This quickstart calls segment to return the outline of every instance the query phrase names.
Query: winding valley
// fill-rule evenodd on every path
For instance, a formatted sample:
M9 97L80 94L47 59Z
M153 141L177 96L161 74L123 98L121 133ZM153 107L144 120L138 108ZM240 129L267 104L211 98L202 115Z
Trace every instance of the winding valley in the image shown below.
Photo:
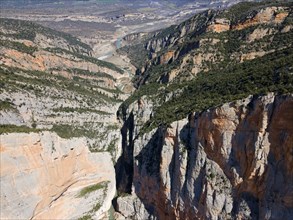
M1 161L0 176L1 219L76 219L80 220L101 219L160 219L293 219L293 65L293 4L289 1L244 2L231 6L230 1L222 4L219 0L199 8L192 4L177 4L178 10L172 9L171 3L163 1L161 6L154 6L154 2L134 8L133 4L125 5L122 17L117 15L117 6L104 5L108 13L89 15L88 19L101 19L110 26L118 28L107 33L100 29L97 38L93 41L80 29L77 37L76 29L60 31L67 22L55 29L56 24L48 14L40 16L41 6L35 6L37 13L28 19L31 14L19 13L19 9L4 9L5 13L12 12L19 15L18 20L7 16L0 18L0 144ZM59 17L62 21L78 23L86 17L76 15L92 2L81 3L70 18ZM138 22L137 11L149 11L142 21ZM170 6L160 18L153 16L166 5ZM140 30L149 22L157 23L151 29ZM177 16L173 25L168 27L164 22ZM53 10L53 6L48 3L48 11ZM186 12L199 12L192 16ZM212 5L223 7L208 7Z

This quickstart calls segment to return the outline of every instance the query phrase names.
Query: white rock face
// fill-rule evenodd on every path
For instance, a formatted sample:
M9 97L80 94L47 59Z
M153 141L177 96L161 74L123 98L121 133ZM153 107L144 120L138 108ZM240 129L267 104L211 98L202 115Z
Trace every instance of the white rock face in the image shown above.
M117 220L132 219L153 219L151 215L147 212L145 207L144 205L136 195L127 195L129 196L120 197L119 196L117 200L116 211L116 218Z
M105 211L109 210L113 198L115 194L115 173L111 157L109 153L91 153L84 138L76 138L68 140L58 137L55 133L47 132L40 133L18 133L4 134L0 136L1 140L0 146L1 158L0 176L1 178L1 219L75 219L87 215L92 215L92 218L97 219L102 218ZM91 191L83 196L79 195L84 188L91 186L96 186L96 184L104 186L97 190L87 190Z
M18 125L16 126L24 125L24 121L22 117L15 111L11 111L3 110L5 111L0 111L0 125L11 124Z
M140 136L135 135L139 127L135 120L144 108L148 110L148 106L143 106L139 109L133 105L128 110L129 115L123 115L128 130L124 134L135 133L133 135L124 136L123 151L120 164L123 176L117 173L118 190L133 194L131 196L118 198L116 211L127 219L130 215L134 219L188 219L292 219L293 215L292 185L293 177L293 156L292 152L293 132L293 112L288 110L293 108L293 95L277 95L270 93L264 96L255 97L250 96L245 99L215 107L203 112L199 115L191 114L188 120L176 121L167 127L161 126ZM139 209L128 208L131 204L136 208L138 203L142 204ZM143 213L143 218L139 217L138 213ZM132 165L133 169L128 167Z

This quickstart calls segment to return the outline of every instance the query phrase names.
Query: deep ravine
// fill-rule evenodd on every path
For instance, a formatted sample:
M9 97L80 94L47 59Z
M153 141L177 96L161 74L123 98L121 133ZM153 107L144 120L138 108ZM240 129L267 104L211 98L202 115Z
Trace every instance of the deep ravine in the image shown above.
M293 214L292 191L293 141L292 137L293 131L292 123L286 123L293 120L293 113L287 110L293 108L293 95L270 95L251 97L207 110L200 115L191 115L188 120L184 119L173 123L167 128L158 128L135 139L127 139L130 147L125 155L124 162L133 161L133 173L127 173L129 177L133 175L132 191L119 191L132 195L123 194L115 200L115 207L124 217L138 219L142 218L165 219L225 219L229 218L276 219L290 219ZM139 103L134 103L130 108L124 125L132 138L133 128L133 123L129 124L129 117L136 121L141 113L134 107ZM117 189L125 189L121 181ZM133 159L128 158L134 147ZM134 206L133 211L129 210L128 206Z

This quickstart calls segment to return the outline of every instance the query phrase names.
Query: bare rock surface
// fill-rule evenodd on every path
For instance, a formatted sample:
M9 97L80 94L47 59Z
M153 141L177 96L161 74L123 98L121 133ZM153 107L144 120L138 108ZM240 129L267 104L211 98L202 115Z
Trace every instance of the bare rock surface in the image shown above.
M292 169L293 165L292 148L293 138L292 116L293 100L292 95L277 96L271 93L265 96L251 97L235 102L226 104L206 111L199 115L191 115L188 121L184 120L175 122L168 128L161 127L134 139L129 139L128 145L123 146L124 151L132 152L128 147L133 147L133 159L124 158L124 163L133 164L133 174L128 176L132 181L132 188L131 193L139 198L147 211L153 218L164 219L284 219L291 219L293 215L292 187L293 183ZM129 204L133 203L136 199L129 201L131 197L126 198L119 198L120 204L119 209L123 215L127 216L133 213L131 210L125 211L124 203ZM127 181L120 181L120 190ZM129 131L137 131L133 127ZM132 114L136 115L135 108Z
M75 138L68 140L60 138L56 134L49 132L43 132L41 133L31 133L27 134L13 133L1 135L1 142L0 146L1 152L1 219L76 219L90 213L94 218L99 219L103 213L109 209L111 205L111 201L115 193L115 174L110 154L106 152L102 153L91 153L88 149L85 139L81 138Z

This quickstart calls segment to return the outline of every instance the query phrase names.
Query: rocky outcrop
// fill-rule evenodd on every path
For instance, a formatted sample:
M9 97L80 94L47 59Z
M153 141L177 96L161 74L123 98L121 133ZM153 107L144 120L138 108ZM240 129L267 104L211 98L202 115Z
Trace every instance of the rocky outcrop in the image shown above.
M143 39L141 44L137 43L133 46L128 46L124 51L132 60L137 69L135 86L139 87L147 81L151 82L170 83L180 81L183 77L186 81L193 78L200 72L206 72L212 69L219 69L223 68L221 64L225 60L232 63L241 61L250 60L259 57L288 46L282 39L288 39L284 36L289 34L292 30L291 26L292 8L288 3L275 3L268 3L262 5L259 3L244 3L225 10L217 11L211 10L203 12L176 26L172 26L164 30L150 34ZM155 68L155 66L173 64L168 66L168 68Z
M155 38L154 40L147 42L146 46L145 46L147 50L149 50L151 52L156 53L154 52L159 52L162 48L166 48L167 47L174 42L175 38L170 35L168 36L167 36L163 38Z
M245 20L244 22L232 26L232 29L241 30L248 27L261 24L270 24L268 23L278 24L282 23L289 14L289 9L285 7L268 7L259 11L253 18Z
M140 42L149 35L147 34L149 33L131 33L133 34L129 34L123 37L123 44L127 45L132 44L132 45Z
M109 151L115 161L120 151L118 145L120 134L116 118L116 111L122 99L126 99L128 95L116 87L130 85L130 76L122 74L122 70L112 64L101 61L87 54L87 50L91 51L90 47L74 37L67 34L55 31L30 22L1 18L0 31L0 73L1 83L0 106L0 117L1 133L6 132L19 131L19 126L23 126L27 132L31 129L48 130L56 132L62 138L85 137L91 151ZM2 103L8 103L8 108L2 108Z
M292 184L293 176L290 168L293 164L292 149L293 115L289 110L293 105L293 96L272 94L248 97L242 100L226 104L198 113L190 114L188 119L169 123L168 117L173 114L174 121L182 110L183 101L172 92L180 92L180 82L193 78L197 73L211 71L216 75L226 71L227 66L264 56L284 48L291 48L291 42L285 42L291 30L291 7L273 7L273 2L266 5L248 9L243 7L243 14L236 14L232 9L221 12L206 12L204 19L197 15L197 24L193 26L195 17L175 27L171 27L157 34L147 42L145 49L150 53L140 75L143 86L127 103L128 108L121 108L118 115L123 122L122 135L122 154L116 166L116 174L118 197L114 200L117 219L293 219ZM162 91L162 95L154 95L142 88L151 88L155 83L163 83L158 92ZM167 93L174 84L176 90L164 95L164 83ZM172 97L168 105L162 104L168 97ZM191 86L186 88L186 93L191 93ZM187 103L194 103L189 97ZM133 99L138 101L128 105ZM157 128L149 131L156 124ZM171 114L168 109L175 110ZM195 101L193 107L198 107ZM160 67L149 68L156 65Z
M45 34L36 33L35 37L33 41L35 44L36 45L42 48L60 48L74 52L77 52L81 54L87 55L91 55L92 53L92 51L90 47L86 48L79 45L72 45L70 41L69 40L64 38L64 37L68 37L69 35L64 34L64 36L57 36L52 35L48 36L44 35Z
M247 60L252 60L258 57L261 57L269 53L274 51L260 51L258 52L252 52L244 54L243 53L240 57L240 62L243 62Z
M168 52L164 54L161 56L160 57L160 64L166 64L170 62L172 62L173 57L174 59L175 51L168 51Z
M128 194L121 196L116 199L113 201L115 210L116 210L115 214L115 218L116 220L133 219L152 219L153 217L152 215L148 213L144 205L139 198L135 195L126 195Z
M166 63L170 63L174 61L179 57L198 47L198 43L187 43L184 47L180 48L176 48L176 44L181 44L186 41L186 37L190 35L196 36L204 32L206 28L207 24L214 16L211 10L196 15L190 19L183 23L177 26L171 26L163 31L155 32L152 36L149 34L148 38L144 39L143 44L143 49L147 55L147 59L143 65L143 67L139 67L139 73L143 74L143 73L147 71L150 66L155 65ZM170 49L169 52L165 50Z
M256 40L262 39L263 38L268 35L272 35L274 31L273 29L265 28L266 29L260 28L255 29L247 38L247 41L250 43Z
M121 152L120 132L116 117L116 110L123 99L129 96L119 90L117 86L130 84L129 76L125 76L119 68L111 64L98 60L90 55L90 47L69 35L53 31L32 23L23 21L0 19L0 75L1 81L0 104L0 144L1 160L0 175L1 179L0 192L1 203L0 210L0 219L16 219L101 219L106 218L116 192L114 164Z
M6 66L12 68L22 69L28 71L41 71L50 74L58 75L73 80L74 78L89 79L95 80L100 89L104 89L100 92L106 93L111 96L114 95L107 92L107 89L116 89L116 87L124 87L126 81L122 82L120 81L124 79L129 79L128 75L123 75L124 71L117 67L113 64L102 61L92 56L92 50L90 46L80 41L79 39L67 34L52 30L30 22L10 19L1 18L0 27L0 66Z
M215 19L215 20L212 24L207 27L207 31L209 31L219 33L230 30L230 21L227 19Z
M59 126L63 126L62 130L57 129L61 136L63 131L70 128L80 130L80 133L73 134L71 130L71 136L84 136L88 142L92 151L106 151L109 147L111 145L115 144L116 148L111 149L114 159L118 156L120 151L119 147L116 143L120 143L120 134L118 124L116 118L116 110L119 105L118 103L114 104L108 103L108 105L101 103L88 103L86 98L77 94L67 91L62 92L51 88L43 88L45 95L25 92L4 92L0 94L0 100L11 100L11 109L0 109L0 125L11 125L33 127L43 130L49 130L54 129ZM77 98L72 100L72 95ZM86 134L90 130L91 135ZM100 127L102 123L104 127Z
M244 21L240 21L233 25L229 24L231 23L228 19L222 18L218 18L216 19L208 26L207 31L219 33L231 30L242 30L249 27L262 24L279 24L283 22L286 19L289 14L289 9L286 7L269 7L262 9L258 12L251 18L244 19L246 20Z
M76 219L90 214L95 219L100 219L111 206L111 201L115 193L115 176L111 157L109 153L90 153L85 139L74 138L69 140L62 139L53 133L47 132L38 133L20 134L21 133L2 134L0 146L1 158L0 174L1 178L1 219Z
M132 194L138 197L148 213L145 218L149 217L161 219L287 219L293 218L293 202L292 197L293 175L292 171L293 161L292 151L293 133L293 114L288 110L293 108L293 95L276 96L272 93L266 96L251 97L235 102L222 105L199 114L191 114L188 121L183 120L172 123L170 127L161 127L138 137L136 127L128 131L131 135L127 141L132 143L133 153L133 169ZM122 207L117 209L124 217L128 215ZM131 195L127 199L120 198L130 204L131 202ZM139 113L130 110L135 117Z
M89 45L82 42L78 39L68 34L51 29L37 24L29 21L19 20L13 19L1 18L0 27L1 34L1 38L3 37L7 40L13 39L19 42L23 43L28 46L37 46L43 49L50 48L59 48L71 51L72 52L76 52L80 54L91 56L92 50Z
M73 78L74 74L69 69L79 69L89 71L95 73L107 73L108 77L102 77L98 75L87 76L89 78L97 79L101 80L105 80L104 87L114 88L115 83L114 79L118 79L126 76L124 76L116 71L104 67L97 64L80 59L72 55L64 54L56 54L46 51L38 51L31 55L11 49L5 48L0 48L1 64L12 67L19 68L26 70L32 70L43 71L58 74L63 76L67 78ZM78 76L83 78L86 76ZM113 78L109 78L110 75Z

